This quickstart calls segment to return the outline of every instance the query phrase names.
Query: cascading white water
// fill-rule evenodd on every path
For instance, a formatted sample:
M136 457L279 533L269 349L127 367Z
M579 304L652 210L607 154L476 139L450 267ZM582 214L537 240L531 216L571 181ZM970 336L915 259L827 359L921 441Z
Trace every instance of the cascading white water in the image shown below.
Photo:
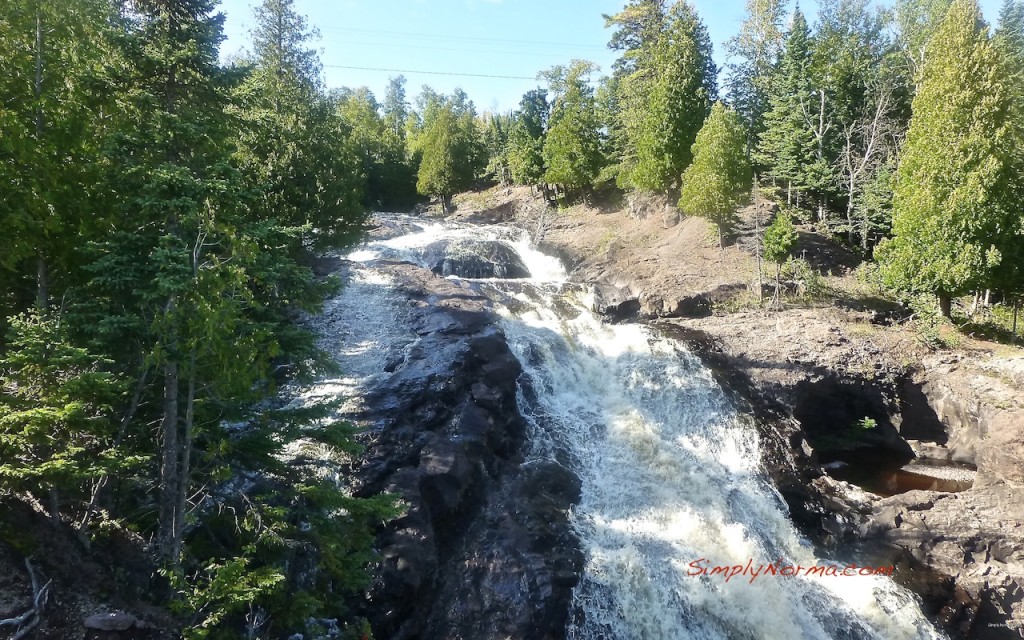
M586 554L585 573L574 595L576 610L568 637L580 640L706 638L710 639L939 638L911 594L883 576L801 575L724 576L694 575L700 567L775 564L806 567L830 565L796 531L779 496L761 471L758 436L753 425L735 410L705 367L679 343L657 336L641 325L604 325L574 293L557 261L530 248L524 233L504 227L455 227L433 224L416 233L368 245L348 256L355 263L353 282L332 311L393 318L397 308L387 293L387 282L373 272L372 259L385 258L421 262L417 250L440 238L502 239L513 245L534 276L528 283L486 280L480 288L493 294L509 342L530 380L521 398L522 410L534 424L532 457L555 456L572 468L582 479L582 496L571 517ZM351 389L380 373L381 354L416 340L394 325L372 321L335 345Z

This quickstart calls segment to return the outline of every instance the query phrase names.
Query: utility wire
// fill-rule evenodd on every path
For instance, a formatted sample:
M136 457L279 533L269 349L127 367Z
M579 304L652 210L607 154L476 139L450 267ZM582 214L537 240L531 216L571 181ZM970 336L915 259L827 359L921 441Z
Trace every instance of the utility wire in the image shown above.
M423 33L354 28L350 27L325 27L319 26L318 31L335 31L360 33L399 37L413 37L436 40L449 40L494 43L502 43L533 46L545 46L596 49L605 50L606 46L602 45L575 43L551 42L507 39L484 37L443 35Z
M519 56L543 57L548 58L557 56L566 58L567 52L552 51L542 52L533 50L525 51L506 51L484 50L469 48L443 47L425 44L388 43L378 42L330 40L321 39L321 43L329 45L358 45L362 47L380 47L404 49L419 49L431 51L437 51L454 52L475 55L484 54L521 57Z
M368 67L344 65L323 64L322 67L356 70L401 73L420 74L446 76L453 76L504 79L525 80L536 80L536 77L501 75L450 72L426 70L418 70L387 68Z

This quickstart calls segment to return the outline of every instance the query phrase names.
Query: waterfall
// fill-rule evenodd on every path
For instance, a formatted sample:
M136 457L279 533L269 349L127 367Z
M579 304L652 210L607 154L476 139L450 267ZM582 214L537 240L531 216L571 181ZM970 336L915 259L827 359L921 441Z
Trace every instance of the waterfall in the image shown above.
M404 260L424 265L422 248L440 239L469 238L504 241L514 248L533 276L525 281L478 280L472 284L492 298L508 343L525 369L519 407L532 425L530 458L557 458L582 480L582 497L570 515L586 556L584 574L576 589L569 637L577 640L654 639L942 638L922 613L916 597L884 575L841 575L852 561L831 561L803 539L788 517L787 507L761 468L758 433L751 419L737 410L703 364L681 344L635 324L606 325L590 312L585 290L570 284L558 261L535 250L521 231L501 226L478 227L437 224L402 217L401 223L419 227L413 233L370 243L348 255L349 283L344 293L328 305L327 314L353 314L348 333L327 339L348 377L322 387L317 393L355 393L386 373L384 363L398 356L418 338L401 324L402 304L374 265L377 260ZM708 574L715 567L745 567L743 575ZM816 570L783 576L797 566Z

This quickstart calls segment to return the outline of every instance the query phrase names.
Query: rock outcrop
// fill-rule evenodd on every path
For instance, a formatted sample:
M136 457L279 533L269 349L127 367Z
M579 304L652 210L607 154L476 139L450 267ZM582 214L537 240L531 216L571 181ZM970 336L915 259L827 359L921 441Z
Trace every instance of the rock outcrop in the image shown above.
M424 258L433 273L443 276L456 276L466 278L493 278L510 279L529 278L531 274L514 249L504 242L497 240L477 240L462 239L458 240L441 240L424 248Z
M579 498L580 485L575 475L555 462L527 460L528 428L517 407L516 390L521 370L484 299L465 283L441 279L427 270L405 263L378 263L408 302L407 325L418 336L409 348L386 367L391 374L364 395L364 406L355 418L370 429L358 469L359 493L390 492L399 495L407 506L404 516L388 523L379 537L380 563L363 608L378 638L564 638L572 588L579 579L583 558L568 522L568 507Z
M902 430L909 437L931 436L933 446L927 447L922 455L976 465L977 479L969 490L955 494L915 491L878 501L869 520L861 526L863 534L904 548L917 562L947 579L947 593L940 603L942 619L950 629L966 638L1018 638L1024 636L1024 477L1024 395L1021 383L1024 359L989 359L977 364L958 357L938 356L924 359L923 367L907 382L905 396L906 415Z

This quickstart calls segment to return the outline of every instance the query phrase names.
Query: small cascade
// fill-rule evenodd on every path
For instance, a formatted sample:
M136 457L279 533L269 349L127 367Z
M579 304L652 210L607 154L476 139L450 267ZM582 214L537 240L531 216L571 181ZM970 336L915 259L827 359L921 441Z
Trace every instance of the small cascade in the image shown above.
M347 255L347 288L324 312L352 318L343 332L323 336L324 346L336 354L346 377L320 386L315 393L357 395L373 387L419 338L402 321L404 302L391 289L382 262L406 261L430 269L426 248L441 240L482 240L506 243L529 269L528 279L475 278L466 284L490 297L507 341L524 369L518 404L531 426L529 459L555 459L579 476L583 491L570 516L585 557L585 569L573 597L569 637L578 640L645 639L798 639L843 638L926 639L943 637L926 619L915 596L884 575L825 557L797 533L785 505L761 468L759 441L753 422L736 410L705 366L680 343L657 335L640 325L607 325L590 312L585 291L571 284L557 260L532 249L526 234L512 227L453 225L395 216L391 222L418 230L369 243Z

